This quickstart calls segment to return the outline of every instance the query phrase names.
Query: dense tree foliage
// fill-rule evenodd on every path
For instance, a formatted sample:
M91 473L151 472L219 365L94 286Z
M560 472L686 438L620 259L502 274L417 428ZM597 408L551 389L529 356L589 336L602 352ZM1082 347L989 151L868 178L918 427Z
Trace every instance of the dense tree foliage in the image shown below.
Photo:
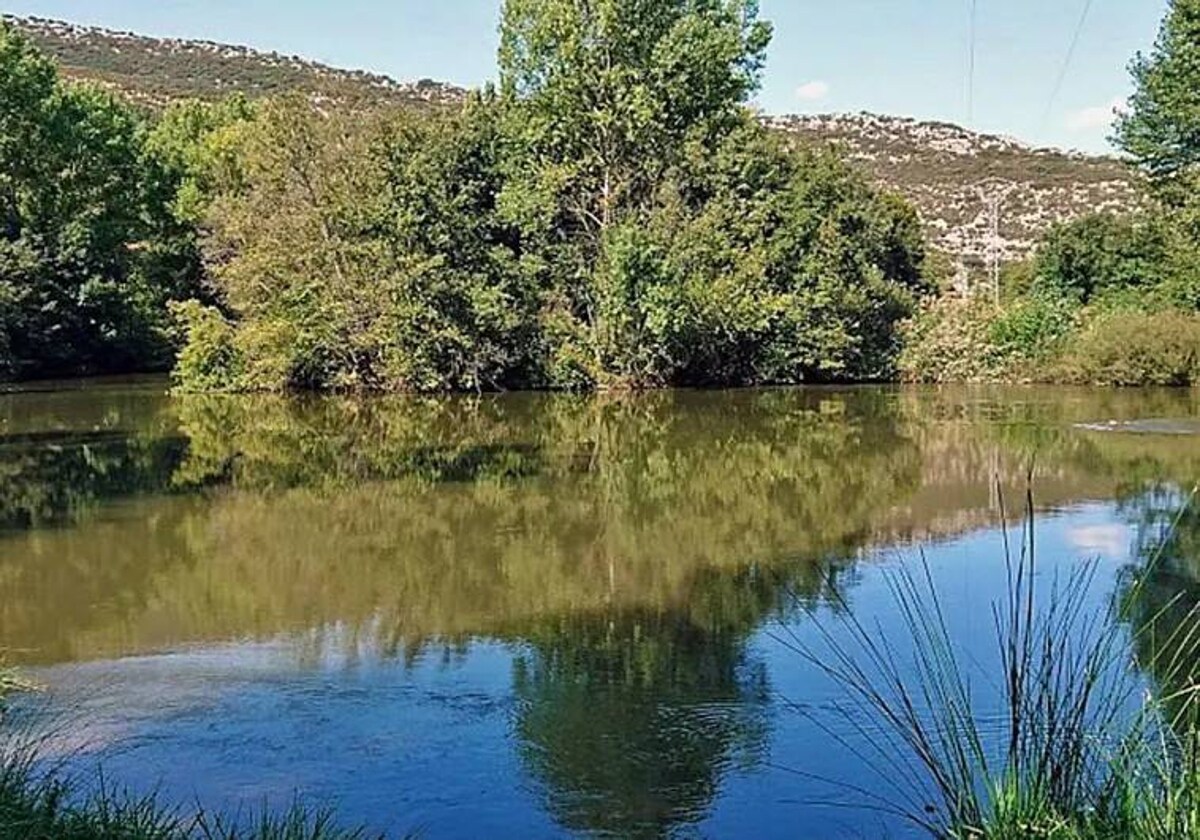
M510 0L503 13L499 88L476 94L458 115L337 114L301 100L270 103L239 133L233 168L208 182L214 196L205 217L220 308L178 307L189 339L177 371L188 388L375 388L398 389L645 386L817 381L889 377L897 348L896 326L923 290L921 238L916 214L898 199L877 193L832 155L797 151L759 125L744 104L756 86L770 32L752 2Z
M1200 272L1196 268L1200 250L1183 228L1162 212L1150 211L1134 216L1096 215L1053 228L1043 240L1034 263L1034 290L1061 295L1080 303L1106 302L1116 304L1142 302L1155 305L1176 305L1186 308L1200 308Z
M907 321L931 287L917 215L898 198L875 190L833 153L804 147L763 127L747 105L759 82L771 33L752 0L510 0L503 6L498 85L476 92L462 108L431 113L389 109L354 110L310 97L180 103L148 119L100 92L62 84L49 63L11 32L0 41L0 234L0 362L14 376L148 368L167 363L176 347L176 381L187 390L401 390L638 387L912 379L1000 378L1187 383L1199 377L1200 215L1192 187L1200 154L1195 114L1197 1L1173 2L1154 52L1133 63L1137 91L1118 127L1118 142L1145 170L1153 190L1135 214L1086 218L1050 230L1004 306L938 302Z
M1170 203L1187 203L1192 200L1200 180L1200 0L1171 0L1168 12L1153 51L1149 55L1139 54L1131 67L1135 88L1129 111L1119 119L1115 138L1120 147L1148 172Z
M128 370L169 364L165 301L195 295L200 266L191 231L170 212L175 192L170 173L146 147L147 125L128 107L103 91L61 83L52 64L12 31L0 25L0 368L11 377Z

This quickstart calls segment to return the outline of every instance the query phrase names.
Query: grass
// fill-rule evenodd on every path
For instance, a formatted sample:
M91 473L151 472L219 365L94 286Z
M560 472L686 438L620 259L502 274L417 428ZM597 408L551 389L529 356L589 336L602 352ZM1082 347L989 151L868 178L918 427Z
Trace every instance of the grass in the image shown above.
M1183 840L1200 837L1200 735L1192 702L1197 687L1180 662L1152 662L1168 689L1149 693L1129 660L1130 643L1156 622L1130 627L1127 597L1098 612L1087 597L1094 584L1094 564L1040 587L1031 496L1021 548L1006 547L1007 591L992 607L997 654L995 672L982 674L955 643L928 566L898 572L889 583L911 642L911 651L894 643L879 627L867 625L848 608L836 611L834 623L821 626L815 646L786 631L782 641L835 681L847 698L837 713L852 731L818 719L824 730L877 771L880 785L853 787L869 806L899 816L944 840ZM1200 640L1200 621L1183 621L1163 650L1188 651Z
M155 796L137 797L103 785L90 795L83 795L69 780L53 770L45 770L35 749L10 747L0 759L0 840L368 840L365 831L339 829L328 811L311 812L298 804L279 816L263 812L249 819L232 820L204 812L188 813L164 806Z
M187 812L165 806L156 796L139 797L113 788L102 781L96 790L86 793L58 767L52 766L42 757L36 745L21 741L20 736L9 732L0 741L0 840L369 840L365 831L339 829L329 811L312 811L298 804L281 814L262 812L245 819L233 819L201 810ZM0 666L0 714L4 709L4 698L16 692L34 688L12 667Z

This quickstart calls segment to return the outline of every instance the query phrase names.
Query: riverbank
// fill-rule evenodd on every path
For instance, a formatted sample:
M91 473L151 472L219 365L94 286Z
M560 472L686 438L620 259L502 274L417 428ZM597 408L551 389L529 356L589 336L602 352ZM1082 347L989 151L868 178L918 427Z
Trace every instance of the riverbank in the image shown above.
M979 300L967 301L947 298L928 305L907 325L899 361L900 374L904 381L930 383L1057 384L1115 386L1194 386L1200 383L1200 313L1171 309L1149 310L1134 308L1081 307L1059 300L1030 298L999 306Z

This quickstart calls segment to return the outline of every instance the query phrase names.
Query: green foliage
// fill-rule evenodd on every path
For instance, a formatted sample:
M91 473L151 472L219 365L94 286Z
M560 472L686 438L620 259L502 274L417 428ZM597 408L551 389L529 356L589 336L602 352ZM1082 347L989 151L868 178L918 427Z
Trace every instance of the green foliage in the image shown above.
M1077 337L1054 373L1055 379L1092 384L1117 385L1166 385L1183 386L1200 384L1200 314L1168 310L1155 313L1127 312L1105 313L1094 319Z
M474 100L458 115L432 118L397 115L322 114L310 103L293 99L267 103L251 123L237 130L235 177L215 196L208 214L212 251L229 255L214 266L212 278L235 321L192 306L176 309L190 338L175 375L186 389L225 387L273 390L289 388L480 389L533 381L528 355L535 346L536 297L528 285L510 229L497 218L495 168L500 146L493 104L485 95Z
M1131 66L1135 89L1129 110L1118 122L1115 139L1122 149L1147 171L1167 203L1177 205L1194 204L1196 187L1200 176L1200 0L1172 0L1153 51L1149 55L1139 54Z
M179 309L197 346L186 351L176 377L184 388L457 389L623 387L740 384L886 378L894 372L898 324L925 290L919 219L903 201L876 192L833 155L797 151L759 125L743 105L757 82L769 33L751 2L643 3L609 0L593 8L556 0L514 0L505 6L501 54L501 92L483 91L454 116L342 115L296 100L267 104L236 130L223 187L218 178L204 223L212 229L213 278L232 331L213 313Z
M237 148L239 134L255 114L255 107L242 96L236 95L216 103L209 103L199 100L185 100L174 104L159 116L146 138L147 151L169 177L174 191L173 214L179 221L193 225L203 223L208 210L208 203L217 192L235 189L241 185Z
M1037 296L1020 299L1000 310L979 302L944 300L922 310L905 328L905 345L899 361L902 378L919 382L1028 381L1130 386L1145 385L1191 386L1200 382L1200 313L1169 308L1077 307L1072 302L1052 297Z
M139 797L105 786L87 795L80 792L77 784L55 772L42 769L45 762L36 749L25 745L8 743L0 757L0 840L367 840L366 832L337 829L329 812L310 812L298 804L280 816L263 813L237 823L204 811L186 815L165 805L153 796Z
M990 326L989 340L1001 357L1020 360L1044 360L1061 348L1066 338L1074 332L1080 312L1069 300L1049 295L1036 295L1020 299L1000 312Z
M1041 243L1035 262L1033 288L1037 292L1068 297L1080 303L1102 302L1106 299L1142 300L1149 304L1195 306L1200 305L1200 273L1196 267L1200 251L1199 240L1191 240L1172 214L1159 210L1150 210L1136 216L1121 217L1099 214L1053 228Z
M928 568L900 571L891 581L891 590L914 653L898 657L897 640L880 640L877 627L858 620L849 608L835 614L839 628L817 634L824 643L784 642L840 685L848 697L836 720L849 723L862 746L843 735L838 741L870 760L884 785L878 794L855 779L853 789L864 792L877 808L902 814L933 837L955 840L1184 840L1200 831L1200 746L1195 729L1196 682L1183 663L1146 648L1160 613L1144 604L1146 579L1157 575L1170 541L1150 548L1140 576L1098 621L1086 601L1095 584L1095 565L1084 566L1063 579L1041 585L1031 496L1023 545L1004 559L1008 586L992 606L999 659L982 692L976 687L975 664L961 656ZM1158 695L1145 694L1139 678L1126 667L1128 632L1164 682ZM1181 627L1168 632L1169 644L1190 647L1195 639L1195 614Z
M932 383L992 381L1005 378L1003 361L993 339L992 323L998 313L992 305L981 301L944 297L928 303L903 326L903 348L898 361L900 376L907 381Z
M0 25L0 356L8 375L20 377L118 371L167 365L169 356L164 303L169 298L197 294L199 256L168 207L174 198L170 178L146 152L144 122L128 107L102 91L59 83L53 65L10 29Z
M1007 268L1004 278L1004 305L996 311L977 304L940 303L925 309L908 325L901 367L906 378L924 381L1001 378L1116 384L1195 384L1200 341L1195 325L1200 302L1200 205L1195 202L1200 146L1200 1L1173 0L1153 54L1136 59L1132 69L1137 87L1130 110L1118 123L1117 141L1148 173L1154 191L1141 209L1131 215L1096 214L1054 227L1043 237L1033 262Z
M594 248L608 227L647 205L669 167L679 160L688 139L719 141L740 118L740 105L756 89L770 35L770 26L758 21L756 0L668 0L651 4L634 0L607 0L585 5L568 0L507 0L502 15L499 63L502 91L512 103L512 132L520 149L511 189L554 201L560 223L572 226Z
M185 302L172 304L171 310L182 335L183 343L173 371L173 378L183 389L201 391L219 391L233 388L239 382L244 365L235 342L236 333L232 324L217 308L203 305L198 301L190 300Z

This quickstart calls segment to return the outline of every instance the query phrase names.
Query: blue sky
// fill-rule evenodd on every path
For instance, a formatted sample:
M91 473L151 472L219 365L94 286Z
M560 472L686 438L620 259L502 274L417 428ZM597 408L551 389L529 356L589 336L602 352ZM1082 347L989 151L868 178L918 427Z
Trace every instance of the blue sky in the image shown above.
M470 86L493 77L499 0L107 0L4 0L0 7L9 14L45 16L163 36L211 39L302 55L340 66L369 69L404 79L429 77ZM869 111L968 123L969 0L761 0L762 13L777 29L759 103L768 112ZM1012 135L1036 143L1104 152L1113 105L1130 92L1126 66L1135 51L1150 48L1168 0L1093 0L1058 99L1050 100L1087 0L978 0L976 68L971 127Z

